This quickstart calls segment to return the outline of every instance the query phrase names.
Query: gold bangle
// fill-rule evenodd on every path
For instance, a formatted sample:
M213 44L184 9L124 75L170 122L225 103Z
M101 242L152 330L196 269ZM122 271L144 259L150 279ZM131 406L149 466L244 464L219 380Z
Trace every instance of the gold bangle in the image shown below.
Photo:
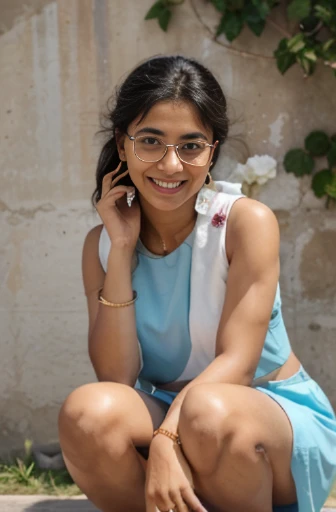
M161 434L162 434L168 437L173 440L175 444L181 445L181 443L180 438L178 434L175 434L167 430L162 428L158 428L158 429L154 431L153 435L153 439L156 435Z
M133 299L129 301L122 303L113 303L106 300L101 294L103 288L101 288L98 293L98 301L104 305L117 308L124 307L131 305L136 301L137 297L137 292L135 291L133 291Z

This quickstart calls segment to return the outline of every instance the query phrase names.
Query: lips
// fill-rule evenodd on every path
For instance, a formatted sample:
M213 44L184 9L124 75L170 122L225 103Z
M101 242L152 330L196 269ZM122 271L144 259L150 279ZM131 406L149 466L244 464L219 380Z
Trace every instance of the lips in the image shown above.
M183 180L175 181L170 180L170 181L155 179L156 178L151 178L152 181L157 185L164 188L176 188L181 185L182 181Z
M186 180L165 180L153 178L149 177L151 178L148 178L154 189L164 194L173 194L179 192L186 182ZM179 184L176 186L174 185Z

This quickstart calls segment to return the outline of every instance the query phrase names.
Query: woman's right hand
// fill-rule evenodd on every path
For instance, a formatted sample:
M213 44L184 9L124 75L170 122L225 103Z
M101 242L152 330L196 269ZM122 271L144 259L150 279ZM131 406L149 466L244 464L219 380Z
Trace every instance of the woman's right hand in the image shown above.
M128 174L128 170L113 179L120 169L122 163L121 161L117 168L103 177L101 198L96 205L97 211L110 237L112 247L116 249L121 249L128 250L133 254L140 231L140 207L136 199L133 200L131 207L128 206L126 198L127 192L135 192L135 187L121 185L116 186L119 181Z

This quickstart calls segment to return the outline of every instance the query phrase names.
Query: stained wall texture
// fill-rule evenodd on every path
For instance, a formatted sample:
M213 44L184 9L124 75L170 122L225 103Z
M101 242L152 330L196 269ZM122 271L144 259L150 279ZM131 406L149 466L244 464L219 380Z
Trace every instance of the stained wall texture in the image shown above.
M22 445L26 437L45 443L57 438L56 417L62 401L72 389L95 378L87 356L87 314L81 279L81 251L85 235L99 220L89 201L94 185L95 165L101 141L94 135L99 127L99 113L118 82L140 61L156 53L180 53L198 58L215 73L227 96L232 127L230 137L216 171L217 178L228 179L236 161L246 158L245 149L232 138L237 133L247 144L251 154L269 154L278 161L278 176L255 195L275 211L281 227L281 284L284 315L293 348L305 367L320 384L336 407L336 272L336 208L325 209L323 200L317 200L310 191L310 178L299 180L283 171L282 162L285 152L292 147L302 147L305 135L315 128L334 133L336 105L335 81L328 68L320 66L317 73L307 80L296 66L282 77L277 70L271 54L283 32L285 21L281 6L273 15L274 24L269 24L260 40L246 30L232 46L222 39L215 43L211 34L218 20L216 11L203 0L188 0L176 13L167 34L162 33L156 22L142 19L154 0L57 0L0 0L0 116L0 173L0 269L1 283L0 306L1 351L0 394L0 453Z

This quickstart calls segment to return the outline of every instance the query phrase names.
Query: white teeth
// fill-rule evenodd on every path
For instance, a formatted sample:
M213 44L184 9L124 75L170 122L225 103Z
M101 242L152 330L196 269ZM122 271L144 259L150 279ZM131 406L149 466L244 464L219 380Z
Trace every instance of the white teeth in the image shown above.
M169 182L169 183L157 180L153 178L152 178L155 184L156 184L161 187L166 188L177 188L182 183L181 181L177 182Z

